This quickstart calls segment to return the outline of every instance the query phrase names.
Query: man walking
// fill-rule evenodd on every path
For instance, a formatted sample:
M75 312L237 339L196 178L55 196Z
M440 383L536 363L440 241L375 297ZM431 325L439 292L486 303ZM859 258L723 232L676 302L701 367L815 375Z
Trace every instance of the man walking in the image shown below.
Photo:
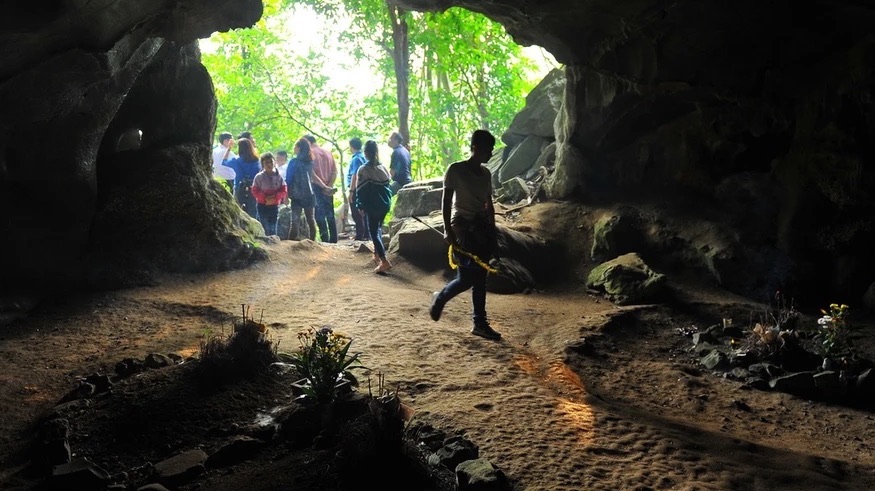
M411 158L408 149L403 145L404 141L403 136L394 131L389 137L388 144L393 150L391 155L389 168L392 179L391 187L393 194L397 194L398 190L405 185L412 182L411 163Z
M495 251L496 243L496 231L492 196L491 173L484 165L491 158L496 140L487 130L478 130L473 133L470 146L471 154L470 159L451 164L445 173L442 203L442 213L445 231L444 238L453 247L459 249L457 276L440 291L434 294L430 311L431 318L435 321L439 320L445 304L454 297L468 289L472 289L473 325L472 334L492 340L500 340L501 334L492 329L487 319L486 298L487 264Z
M328 188L316 193L315 218L322 242L337 243L337 227L334 209L334 202L333 195L336 190L333 185L337 177L337 168L335 160L331 152L316 144L316 138L309 134L304 137L310 142L314 160L314 172Z

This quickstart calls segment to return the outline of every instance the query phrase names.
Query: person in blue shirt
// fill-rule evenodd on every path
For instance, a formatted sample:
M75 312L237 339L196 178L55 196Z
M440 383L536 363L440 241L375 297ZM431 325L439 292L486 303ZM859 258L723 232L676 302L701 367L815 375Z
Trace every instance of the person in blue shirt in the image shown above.
M400 188L412 181L411 164L411 157L407 148L403 144L405 139L398 132L392 132L388 141L389 146L393 149L391 156L389 169L392 181L391 188L393 195L397 193Z
M222 165L232 168L236 173L235 182L234 197L242 209L253 218L257 218L256 201L251 191L252 184L255 177L261 170L260 160L254 145L251 140L245 138L238 140L238 157L230 159L223 159Z
M310 143L306 138L300 138L295 144L294 149L295 155L289 163L286 169L286 181L290 203L291 218L289 240L301 240L301 214L303 211L308 227L307 239L315 240L316 228L316 223L314 214L316 202L316 193L325 193L325 190L330 189L318 176L314 170L314 158Z
M366 160L362 152L362 142L360 138L354 137L348 142L353 153L349 165L348 172L346 178L346 183L349 194L348 202L355 226L355 235L354 240L369 241L370 237L366 213L356 207L355 190L351 185L352 180L361 166L365 164Z

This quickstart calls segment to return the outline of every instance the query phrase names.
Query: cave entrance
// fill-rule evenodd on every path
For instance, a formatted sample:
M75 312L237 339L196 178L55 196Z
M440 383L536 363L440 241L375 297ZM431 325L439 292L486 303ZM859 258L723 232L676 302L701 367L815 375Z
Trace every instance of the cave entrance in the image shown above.
M413 157L412 176L415 181L440 176L448 164L466 156L471 130L483 127L500 136L525 103L525 95L557 64L550 54L538 47L525 48L515 43L502 26L480 14L456 7L441 13L408 12L376 1L373 8L347 9L344 2L330 2L315 8L302 2L266 2L263 16L252 28L232 30L200 40L202 59L212 78L218 102L214 146L223 131L238 136L245 131L251 132L259 152L291 151L295 141L306 133L315 135L319 144L332 152L342 174L350 156L348 141L354 137L378 142L382 160L389 160L388 135L399 131ZM349 182L343 174L334 185L343 189ZM337 205L346 193L336 193Z

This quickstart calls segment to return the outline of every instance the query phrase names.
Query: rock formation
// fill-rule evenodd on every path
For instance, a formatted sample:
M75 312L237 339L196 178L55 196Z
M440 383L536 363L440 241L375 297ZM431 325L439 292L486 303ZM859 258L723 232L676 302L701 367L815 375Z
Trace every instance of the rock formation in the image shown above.
M744 271L748 278L726 285L751 297L774 287L796 287L798 295L823 297L858 304L875 277L875 260L872 256L875 179L872 156L875 38L869 32L875 16L875 6L856 1L762 2L751 0L719 3L682 0L668 4L652 1L562 0L534 3L517 0L390 0L412 10L440 10L460 5L503 23L520 44L545 46L564 65L565 84L552 135L537 135L545 121L534 123L525 150L551 162L554 169L543 187L548 197L602 203L637 202L666 203L675 222L691 215L712 220L738 244L710 257L716 269ZM98 285L122 277L126 269L146 272L155 268L180 271L232 267L252 258L245 221L225 205L209 178L208 147L214 124L214 102L210 81L191 42L218 30L250 25L261 15L260 1L151 0L108 0L101 2L29 2L6 8L0 37L0 189L0 206L3 210L0 291L14 292L83 280L89 270Z
M261 1L213 1L118 0L97 2L19 2L5 9L0 35L0 141L0 233L2 237L0 293L41 293L58 288L69 288L90 281L102 286L124 282L126 276L157 269L184 271L226 267L246 261L253 253L244 228L237 226L236 211L227 207L210 180L209 152L215 121L215 99L209 75L200 63L195 41L216 31L251 25L261 16Z
M867 141L875 129L872 99L875 44L868 27L875 18L875 7L852 1L795 3L746 0L714 4L685 0L668 4L652 1L561 0L537 4L515 0L398 0L405 7L418 10L442 10L455 5L472 9L503 23L518 43L542 45L565 65L566 88L555 126L555 171L545 185L549 197L607 203L626 201L673 202L683 213L707 217L728 227L742 247L714 259L749 276L726 286L758 299L769 288L794 288L800 296L842 298L858 304L875 277L875 260L872 256L875 170L871 165L873 150Z

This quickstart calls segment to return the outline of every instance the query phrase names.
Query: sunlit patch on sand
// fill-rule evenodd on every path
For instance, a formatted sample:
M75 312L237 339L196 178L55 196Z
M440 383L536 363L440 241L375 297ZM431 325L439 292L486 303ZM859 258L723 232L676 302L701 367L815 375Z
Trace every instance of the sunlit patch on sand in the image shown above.
M194 356L199 353L200 349L199 346L190 346L179 350L178 349L178 354L184 358L188 358Z
M316 278L319 274L321 272L322 268L321 266L316 266L308 271L305 276L306 280L312 280Z
M540 378L538 372L540 363L538 357L533 355L519 355L515 357L514 362L523 372L530 376Z
M41 390L38 386L34 385L24 385L20 392L23 396L24 402L30 403L37 402L44 402L50 399L49 395L44 391Z
M539 380L542 384L551 387L564 397L556 397L556 406L558 411L562 416L563 425L572 427L580 433L581 444L589 444L594 426L594 413L590 406L574 399L582 399L586 392L580 377L568 365L558 360L551 362L545 366L541 363L540 358L532 355L519 355L514 360L516 365L528 375Z
M586 392L579 375L572 370L568 365L560 361L555 361L550 363L547 375L547 379L552 382L557 383L576 392L575 396L583 396Z
M586 445L591 443L593 434L595 417L592 408L586 404L562 398L557 398L557 409L563 417L565 424L572 427L577 430L581 445Z
M345 275L337 279L336 284L336 285L341 286L348 284L351 280L350 276Z

